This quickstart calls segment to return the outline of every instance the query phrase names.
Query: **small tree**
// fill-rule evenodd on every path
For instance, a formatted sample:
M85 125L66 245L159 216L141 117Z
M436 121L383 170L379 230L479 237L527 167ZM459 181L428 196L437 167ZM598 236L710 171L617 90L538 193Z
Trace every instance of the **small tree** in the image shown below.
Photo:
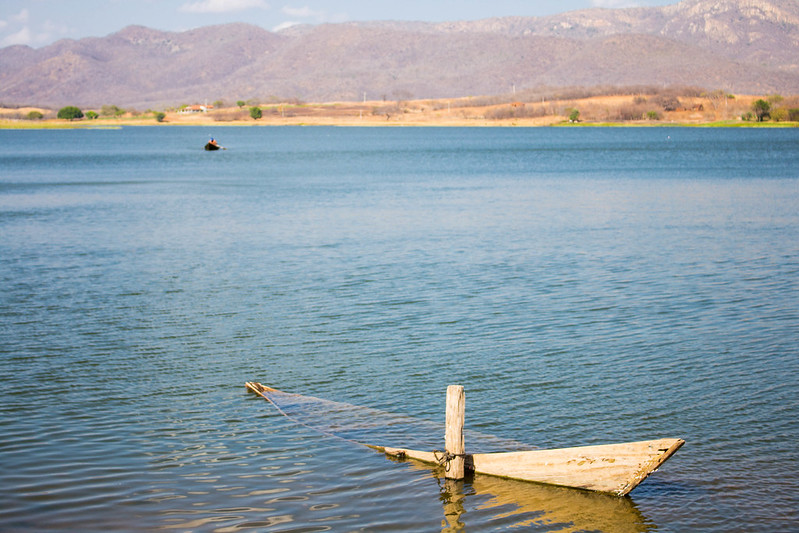
M163 122L166 116L167 115L163 112L157 111L158 112L153 112L154 117L157 122Z
M759 99L753 103L753 110L757 118L758 122L763 122L765 119L770 118L771 104L765 100Z
M262 116L262 111L260 107L255 106L250 108L249 113L252 118L256 120L261 118Z
M771 111L770 115L772 120L776 122L783 122L789 120L789 111L784 108L778 108Z
M244 107L246 104L246 102L242 100L238 100L236 103L236 105L240 108Z
M714 110L719 110L721 106L727 98L727 93L724 91L719 89L699 95L707 99L712 106Z
M679 100L676 96L668 94L660 94L653 99L653 101L656 105L660 105L664 111L675 111L680 108L681 104Z
M784 101L784 97L782 95L776 94L771 94L773 95L768 95L767 100L768 102L774 106L778 105Z
M115 105L104 105L101 107L100 114L103 116L115 116L119 117L125 113L125 110L120 108Z
M28 113L27 118L30 120L39 120L43 119L44 115L39 111L33 110Z
M97 112L93 111L89 111L85 114L88 119L95 120L99 117L99 114Z
M572 109L569 115L569 121L573 123L578 122L579 122L579 118L580 114L579 110L575 109Z
M78 108L74 106L67 106L60 109L57 114L57 118L71 120L83 118L83 112Z

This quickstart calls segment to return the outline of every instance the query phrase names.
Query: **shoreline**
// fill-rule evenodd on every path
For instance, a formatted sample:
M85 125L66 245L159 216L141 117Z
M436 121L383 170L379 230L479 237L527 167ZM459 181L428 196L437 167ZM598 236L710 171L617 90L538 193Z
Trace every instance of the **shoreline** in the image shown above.
M646 122L589 122L571 123L567 121L549 124L529 123L522 121L507 123L497 121L485 122L459 122L389 123L384 124L368 123L360 124L342 121L312 121L258 122L217 122L213 121L188 123L158 122L154 120L146 121L141 120L131 121L118 120L98 123L94 121L73 122L57 120L49 121L37 121L0 119L0 130L116 130L126 127L345 127L380 128L537 128L714 128L774 129L799 128L799 122L750 122L732 121L699 123L691 122L660 122L656 123Z
M56 111L34 107L0 108L0 129L113 129L125 126L327 126L350 127L711 127L786 128L799 127L799 122L743 120L744 115L751 116L752 103L761 97L754 95L731 96L723 104L705 97L681 97L676 109L648 111L656 107L643 96L615 95L562 100L543 100L539 102L509 102L482 104L470 98L433 100L302 103L278 103L258 106L210 107L202 112L187 113L185 109L159 113L161 120L156 120L156 112L123 112L117 116L101 116L96 112L83 111L95 117L72 120L52 118ZM250 110L256 107L261 117L255 119L250 116ZM580 118L574 123L567 118L575 112ZM28 118L28 114L38 114L41 118Z

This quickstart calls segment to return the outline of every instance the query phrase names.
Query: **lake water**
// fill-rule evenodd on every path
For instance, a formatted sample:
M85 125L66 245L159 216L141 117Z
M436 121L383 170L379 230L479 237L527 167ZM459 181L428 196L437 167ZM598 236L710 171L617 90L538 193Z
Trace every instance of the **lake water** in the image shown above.
M799 495L799 129L587 128L493 129L405 128L138 127L118 130L0 131L0 531L500 531L514 526L521 531L798 531ZM387 457L337 437L377 439L410 417L433 447L442 447L445 387L456 382L466 388L467 451L498 444L561 447L680 436L688 443L626 499L478 476L460 483L445 481L437 471ZM321 399L297 415L325 426L301 425L243 387L249 379ZM228 150L201 151L212 132ZM343 413L345 423L325 422L327 412Z

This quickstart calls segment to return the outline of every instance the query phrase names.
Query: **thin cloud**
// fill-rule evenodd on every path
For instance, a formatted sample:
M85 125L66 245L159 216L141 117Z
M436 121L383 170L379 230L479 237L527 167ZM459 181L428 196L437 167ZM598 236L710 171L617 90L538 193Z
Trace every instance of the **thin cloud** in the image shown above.
M39 36L43 39L49 39L67 35L73 31L69 26L58 22L54 22L48 19L42 25L42 32Z
M616 8L623 8L638 7L641 5L640 2L629 0L591 0L592 7L605 8L615 9Z
M290 17L290 20L281 23L273 28L273 31L278 31L295 25L304 24L335 23L348 21L349 17L346 13L330 13L324 10L315 10L307 6L301 7L294 7L286 5L281 9L282 13Z
M302 23L294 21L287 21L279 24L274 27L273 27L271 31L276 32L298 25L302 24Z
M28 23L30 19L30 13L28 9L23 9L18 13L10 16L5 20L0 20L0 30L12 32L0 38L0 47L16 45L26 45L31 46L40 45L48 42L61 33L56 31L54 26L47 21L42 25L41 23L37 26L44 26L42 31L34 31Z
M3 38L0 42L0 47L3 47L15 45L29 45L33 44L33 40L31 32L29 28L26 26L18 31Z
M23 9L16 15L14 15L10 17L12 21L17 22L23 23L27 22L30 16L29 14L29 10L27 9Z
M0 20L0 30L10 26L14 27L20 23L25 24L29 18L29 13L28 9L23 9L17 14L9 16L8 20Z
M264 0L203 0L199 1L185 3L180 7L180 11L184 12L199 13L220 13L240 11L257 8L264 9L270 8Z
M289 6L286 6L281 9L283 13L292 17L303 18L324 18L326 12L322 11L318 11L314 10L309 7L294 8Z
M59 38L66 36L71 30L67 27L59 24L55 24L48 20L33 29L27 25L8 35L0 38L0 47L16 45L24 45L36 47L45 45ZM4 26L0 24L0 30Z

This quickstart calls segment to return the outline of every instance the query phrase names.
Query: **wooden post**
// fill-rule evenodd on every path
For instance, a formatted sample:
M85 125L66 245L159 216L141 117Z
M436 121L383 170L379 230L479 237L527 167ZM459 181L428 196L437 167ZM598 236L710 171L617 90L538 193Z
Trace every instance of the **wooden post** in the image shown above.
M464 460L465 446L463 430L465 415L465 404L464 387L459 385L451 385L447 389L446 412L445 451L450 454L459 455L449 462L445 477L451 479L464 479Z

